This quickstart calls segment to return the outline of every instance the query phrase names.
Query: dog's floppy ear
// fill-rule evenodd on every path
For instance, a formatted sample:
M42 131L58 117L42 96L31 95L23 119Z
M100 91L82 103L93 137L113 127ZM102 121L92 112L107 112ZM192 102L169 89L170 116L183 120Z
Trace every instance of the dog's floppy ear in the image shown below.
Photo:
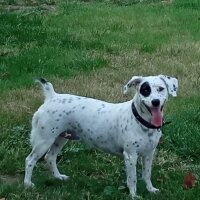
M141 83L143 77L141 76L133 76L124 87L124 89L123 93L126 94L127 93L129 88L133 86L135 87L139 84Z
M167 87L168 91L168 93L174 97L175 97L177 96L178 82L177 78L172 77L163 75L159 75L159 76L164 82Z

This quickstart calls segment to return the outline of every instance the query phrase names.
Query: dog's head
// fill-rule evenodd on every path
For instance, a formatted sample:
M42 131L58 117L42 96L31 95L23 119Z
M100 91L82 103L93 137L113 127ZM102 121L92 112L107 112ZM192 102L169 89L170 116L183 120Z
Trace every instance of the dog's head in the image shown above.
M165 102L168 100L168 96L171 95L174 97L177 96L178 82L179 81L175 78L171 77L162 75L157 75L159 76L150 76L146 77L138 76L133 76L124 87L124 93L126 93L130 87L135 87L137 91L135 95L134 100L141 112L146 114L146 116L149 116L151 123L155 126L161 126L163 122L162 118L163 114L164 113L162 113Z

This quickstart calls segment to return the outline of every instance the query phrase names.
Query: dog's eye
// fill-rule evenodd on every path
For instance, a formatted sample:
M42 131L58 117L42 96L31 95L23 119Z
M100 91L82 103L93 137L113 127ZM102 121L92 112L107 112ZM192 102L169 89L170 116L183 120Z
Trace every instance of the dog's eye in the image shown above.
M158 90L158 92L162 92L164 89L164 87L159 87Z
M146 82L142 84L140 89L140 93L145 97L148 97L150 95L151 91L151 89L148 83L149 82Z

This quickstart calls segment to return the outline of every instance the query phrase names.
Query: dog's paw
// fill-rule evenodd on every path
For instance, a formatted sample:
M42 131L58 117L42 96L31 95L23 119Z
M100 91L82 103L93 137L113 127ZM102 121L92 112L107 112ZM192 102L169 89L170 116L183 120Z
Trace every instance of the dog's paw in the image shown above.
M63 180L65 181L69 179L69 176L63 175L65 174L61 174L55 177L58 179Z
M156 188L152 187L146 189L148 190L148 191L152 193L156 193L161 191L160 190Z
M24 182L25 189L26 187L27 189L30 188L34 188L35 186L35 184L31 182Z

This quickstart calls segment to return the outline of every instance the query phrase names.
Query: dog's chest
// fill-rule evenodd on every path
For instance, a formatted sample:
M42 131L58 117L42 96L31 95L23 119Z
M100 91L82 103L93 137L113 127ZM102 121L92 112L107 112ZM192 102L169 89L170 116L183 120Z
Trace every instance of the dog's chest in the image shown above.
M161 131L157 130L151 130L147 131L148 132L142 134L138 142L137 143L137 151L142 155L154 150L157 146L160 138L161 136Z

